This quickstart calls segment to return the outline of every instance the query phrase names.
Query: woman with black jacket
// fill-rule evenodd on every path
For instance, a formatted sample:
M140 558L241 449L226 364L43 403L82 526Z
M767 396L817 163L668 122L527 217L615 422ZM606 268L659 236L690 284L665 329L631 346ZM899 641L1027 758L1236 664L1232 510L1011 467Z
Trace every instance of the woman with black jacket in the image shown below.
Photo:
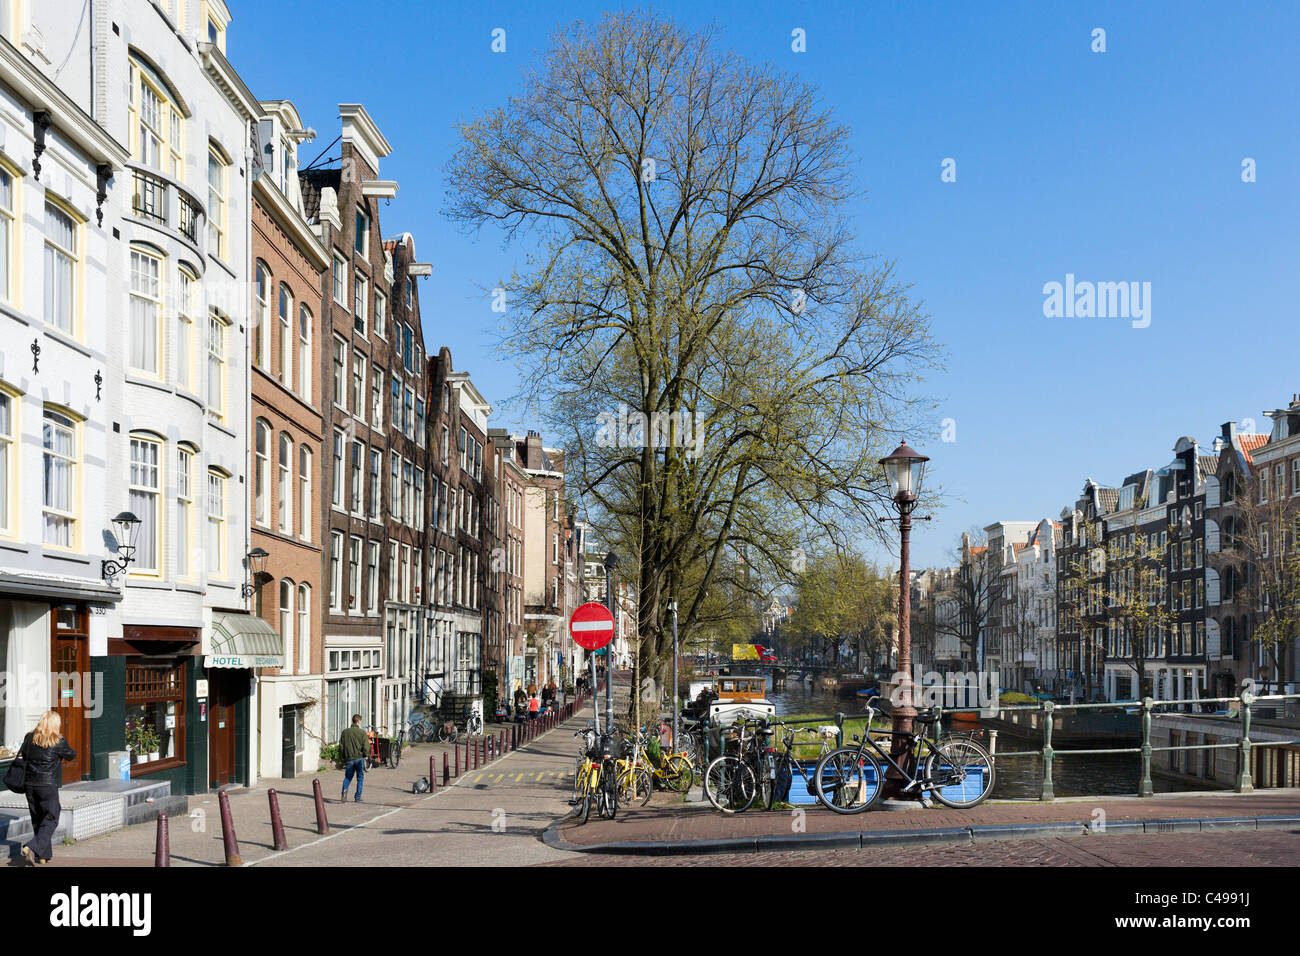
M76 754L61 734L61 718L55 711L47 711L40 719L34 731L25 736L18 755L25 759L25 791L34 834L33 839L21 849L24 857L32 866L52 860L52 836L58 824L61 812L59 793L62 776L62 762L75 759Z

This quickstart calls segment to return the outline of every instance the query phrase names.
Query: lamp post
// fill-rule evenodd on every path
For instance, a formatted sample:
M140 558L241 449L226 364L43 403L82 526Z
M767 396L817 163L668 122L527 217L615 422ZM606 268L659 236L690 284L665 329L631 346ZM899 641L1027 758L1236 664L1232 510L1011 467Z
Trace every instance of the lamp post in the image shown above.
M676 600L671 598L668 602L668 610L672 616L673 654L672 693L672 740L675 748L678 741L679 707L679 688L678 684L679 674L678 619L678 609Z
M615 623L614 636L605 648L606 668L606 733L612 732L613 724L613 689L612 691L614 646L618 635L618 608L612 584L613 572L619 561L617 554L611 551L606 556L604 560L606 583L607 606L614 616Z
M911 516L918 500L927 457L919 454L904 441L891 455L881 460L893 494L893 502L899 513L900 539L900 579L897 670L899 677L899 706L892 708L892 728L895 733L891 747L891 757L900 764L909 751L905 738L897 734L912 734L916 711L913 700L910 627L910 542ZM885 796L890 796L898 790L898 773L890 769Z
M108 583L117 575L123 573L134 560L135 556L137 539L141 525L140 519L132 513L124 511L115 516L111 521L117 546L117 552L119 556L117 560L106 559L101 562L101 576Z

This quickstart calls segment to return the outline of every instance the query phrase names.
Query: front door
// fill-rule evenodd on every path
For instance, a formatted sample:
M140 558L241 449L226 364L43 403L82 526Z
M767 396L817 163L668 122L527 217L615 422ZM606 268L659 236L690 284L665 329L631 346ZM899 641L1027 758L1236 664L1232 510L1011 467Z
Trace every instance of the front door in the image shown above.
M298 709L294 707L283 707L282 712L282 778L292 778L296 775L297 727Z
M210 743L209 765L210 769L210 787L215 788L236 782L235 687L243 684L244 671L213 669L209 671L210 689L209 739Z
M68 605L52 608L51 658L54 673L52 709L61 717L63 735L76 754L75 759L63 763L62 783L66 784L80 781L90 773L89 740L84 704L90 689L90 680L88 652L88 614L83 606Z

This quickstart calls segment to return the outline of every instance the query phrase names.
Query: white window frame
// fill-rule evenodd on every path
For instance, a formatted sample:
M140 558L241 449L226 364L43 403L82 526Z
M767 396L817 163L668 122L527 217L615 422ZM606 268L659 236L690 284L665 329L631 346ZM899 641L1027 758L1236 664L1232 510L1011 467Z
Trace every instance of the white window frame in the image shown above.
M163 555L162 465L165 445L158 438L143 434L131 434L129 438L128 477L128 501L130 510L142 519L135 554L129 573L146 577L161 576ZM140 514L141 506L137 496L150 496L153 528L145 528L146 518ZM146 534L152 534L152 562L145 561L149 554L143 545ZM142 453L147 457L137 458L137 451Z

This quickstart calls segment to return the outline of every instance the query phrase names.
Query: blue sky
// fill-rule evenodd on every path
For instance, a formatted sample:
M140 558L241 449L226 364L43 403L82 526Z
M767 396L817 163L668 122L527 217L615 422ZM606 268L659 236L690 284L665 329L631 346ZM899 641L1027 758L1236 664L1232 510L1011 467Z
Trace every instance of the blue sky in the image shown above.
M1209 445L1223 421L1254 419L1300 391L1297 254L1300 250L1300 4L1128 4L794 4L789 3L658 3L655 8L690 27L717 24L724 45L753 60L771 62L817 85L838 120L850 128L866 198L852 209L862 250L889 258L931 316L934 335L947 349L947 369L926 383L940 404L933 436L906 436L932 457L932 474L947 492L946 504L912 538L916 566L943 563L961 529L990 522L1054 517L1075 498L1086 476L1109 483L1143 467L1165 465L1180 434ZM517 254L494 232L468 238L443 217L443 166L455 147L454 122L473 118L519 89L520 70L543 50L554 27L577 18L594 23L608 5L581 3L451 5L391 0L381 5L232 0L228 56L260 99L291 98L320 136L301 151L309 159L336 135L338 102L363 102L394 147L381 172L401 184L397 200L380 212L385 235L412 231L420 259L434 264L420 294L428 348L450 345L458 368L469 370L507 427L527 424L523 412L501 401L517 391L517 369L495 351L497 322L483 291L509 272ZM1044 318L1042 286L1069 273L1083 280L1151 282L1151 326L1136 329L1124 318ZM491 52L491 32L506 30L506 53ZM942 418L954 420L956 441L939 441ZM793 29L805 30L807 52L791 51ZM956 160L956 182L940 181L945 158ZM1245 158L1256 161L1256 182L1241 181ZM1091 51L1095 28L1105 29L1106 52Z

